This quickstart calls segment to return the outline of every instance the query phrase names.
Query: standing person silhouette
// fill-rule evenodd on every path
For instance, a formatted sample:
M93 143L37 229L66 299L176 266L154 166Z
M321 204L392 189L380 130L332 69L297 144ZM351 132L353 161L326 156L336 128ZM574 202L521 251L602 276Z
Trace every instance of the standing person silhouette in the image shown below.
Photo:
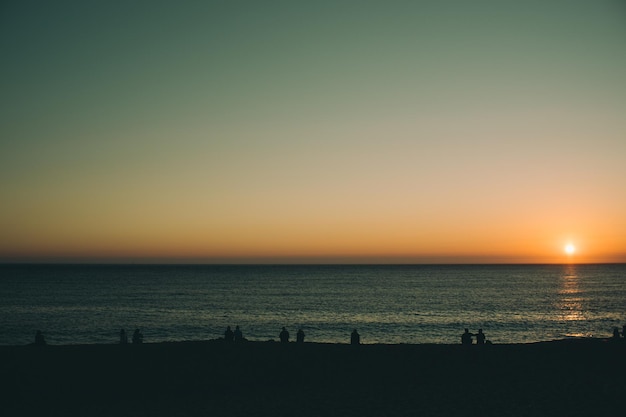
M289 333L285 327L283 327L282 330L279 335L281 343L288 343L289 341Z
M351 345L359 345L360 343L360 336L356 329L353 329L352 333L351 334Z

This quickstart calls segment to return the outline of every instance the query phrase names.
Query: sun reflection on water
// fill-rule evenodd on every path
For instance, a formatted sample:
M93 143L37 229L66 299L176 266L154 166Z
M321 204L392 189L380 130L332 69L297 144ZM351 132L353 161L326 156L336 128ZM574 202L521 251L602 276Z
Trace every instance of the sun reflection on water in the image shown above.
M579 284L579 277L577 274L575 265L567 265L561 278L560 287L558 291L558 306L560 314L560 319L567 322L570 321L580 321L586 319L582 303L584 300Z
M560 285L558 291L557 307L559 320L565 322L566 327L565 332L565 336L574 337L586 337L591 336L591 334L567 331L567 322L578 322L587 320L583 303L585 301L583 293L580 287L580 280L575 265L566 265L560 280Z

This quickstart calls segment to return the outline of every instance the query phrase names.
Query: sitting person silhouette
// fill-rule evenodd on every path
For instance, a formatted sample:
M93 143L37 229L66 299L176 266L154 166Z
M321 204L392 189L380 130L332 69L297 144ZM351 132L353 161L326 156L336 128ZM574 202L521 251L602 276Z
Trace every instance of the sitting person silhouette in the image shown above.
M285 327L283 327L282 330L279 335L281 343L288 343L289 341L289 333Z
M133 334L132 339L132 343L135 344L139 344L143 343L143 335L139 329L136 329Z
M466 328L465 329L465 330L461 337L461 343L464 345L471 345L472 343L472 338L473 334L468 332L470 331Z
M241 331L239 326L237 325L234 332L234 340L235 342L239 342L243 341L243 336L242 331Z
M234 338L234 334L230 326L227 326L227 327L224 334L224 340L227 342L233 342Z
M477 345L484 345L486 337L485 336L482 329L478 329L478 334L476 334L476 339Z
M356 329L353 329L352 333L351 334L351 345L359 345L360 343L360 336Z
M305 335L302 329L300 328L297 333L297 337L296 341L298 344L302 344L304 341Z
M122 344L128 344L128 338L124 329L121 329L120 332L119 336L120 338L119 343Z
M620 334L619 329L618 327L614 327L613 332L613 337L616 341L617 340L620 338Z
M46 344L46 342L42 332L39 330L36 331L36 332L34 344L38 346L45 346Z

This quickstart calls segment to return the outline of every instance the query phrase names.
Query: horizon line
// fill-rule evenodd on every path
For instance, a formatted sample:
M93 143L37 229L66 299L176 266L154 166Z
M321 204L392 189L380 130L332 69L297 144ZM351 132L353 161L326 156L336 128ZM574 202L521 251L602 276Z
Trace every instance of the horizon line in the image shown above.
M174 262L170 261L160 262L138 261L71 261L67 260L55 261L4 261L0 260L0 266L15 265L25 266L29 265L36 266L66 265L99 266L508 266L517 266L566 265L622 265L626 263L617 261L607 262L395 262L315 262L241 262L237 263L231 262Z

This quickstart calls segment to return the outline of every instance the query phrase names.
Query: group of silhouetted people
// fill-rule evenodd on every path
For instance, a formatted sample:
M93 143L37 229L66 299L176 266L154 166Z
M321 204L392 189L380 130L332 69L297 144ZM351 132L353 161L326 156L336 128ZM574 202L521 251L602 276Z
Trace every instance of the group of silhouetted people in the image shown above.
M229 325L227 327L224 334L224 340L227 342L239 342L244 340L240 327L236 326L234 332ZM282 327L282 328L279 334L279 338L280 342L284 344L288 344L290 340L290 334L286 327ZM356 329L354 329L351 334L350 343L353 345L360 345L360 336ZM299 328L296 334L296 344L303 344L305 339L305 334L302 328Z
M227 328L224 334L224 340L227 342L241 342L245 340L243 336L243 334L239 326L237 324L234 331L232 330L230 326L227 326Z
M289 339L290 335L287 329L284 326L279 334L279 338L282 343L289 343ZM356 329L354 329L351 334L351 345L360 345L360 336ZM299 344L304 343L305 336L304 331L300 328L296 335L296 343Z
M476 337L476 345L492 344L487 339L481 328L476 334L470 333L466 327L461 337L461 341L462 345L473 345L473 337ZM226 342L241 342L245 340L239 326L236 326L234 331L228 325L223 337ZM135 329L132 338L132 344L139 344L143 343L143 335L139 329ZM280 343L289 343L290 334L284 326L279 334ZM37 330L34 344L38 346L45 346L46 342L42 332ZM351 332L350 345L360 345L360 336L356 329ZM128 338L124 329L121 329L119 335L119 343L123 345L128 344ZM300 344L304 343L305 334L301 327L296 334L296 343ZM620 332L618 326L613 329L613 340L620 340ZM623 325L621 335L626 340L626 325Z
M290 334L286 328L284 326L279 334L279 338L282 344L283 343L289 343ZM300 344L304 343L305 335L305 334L302 328L299 328L298 332L296 334L296 344Z
M227 342L239 342L246 341L239 326L237 325L234 331L228 325L224 333L224 340ZM144 337L140 329L136 329L133 333L132 338L132 344L142 344ZM35 337L34 345L41 346L47 345L43 333L39 330L37 330ZM290 334L284 326L279 334L280 343L289 343ZM119 345L125 345L129 344L129 340L126 331L122 328L119 333ZM356 329L354 329L351 334L350 343L353 345L360 345L360 336ZM299 328L296 334L296 344L304 344L305 334L302 328Z
M143 343L143 335L140 329L136 329L133 333L132 338L132 343L135 344L139 344ZM128 338L126 333L124 329L121 329L119 335L119 344L124 345L128 344Z
M461 336L461 341L462 345L472 345L474 335L476 338L476 344L479 345L492 344L486 340L486 337L482 329L479 329L477 334L470 333L466 327L464 332Z
M487 345L491 344L483 332L483 329L479 329L477 334L470 333L466 327L461 337L461 341L462 345L472 345L474 336L476 339L476 345ZM246 340L243 336L240 326L236 326L234 331L228 325L223 336L226 342L241 342ZM621 333L618 327L613 328L613 340L626 340L626 325L623 325ZM140 329L136 329L132 336L132 344L143 344L143 335ZM41 346L45 346L46 342L43 333L38 329L35 336L34 345ZM290 334L284 326L279 334L280 343L289 343ZM360 345L360 336L355 328L350 335L350 345ZM119 343L123 345L128 344L128 338L124 328L119 331ZM296 344L304 344L305 334L301 327L296 334Z

